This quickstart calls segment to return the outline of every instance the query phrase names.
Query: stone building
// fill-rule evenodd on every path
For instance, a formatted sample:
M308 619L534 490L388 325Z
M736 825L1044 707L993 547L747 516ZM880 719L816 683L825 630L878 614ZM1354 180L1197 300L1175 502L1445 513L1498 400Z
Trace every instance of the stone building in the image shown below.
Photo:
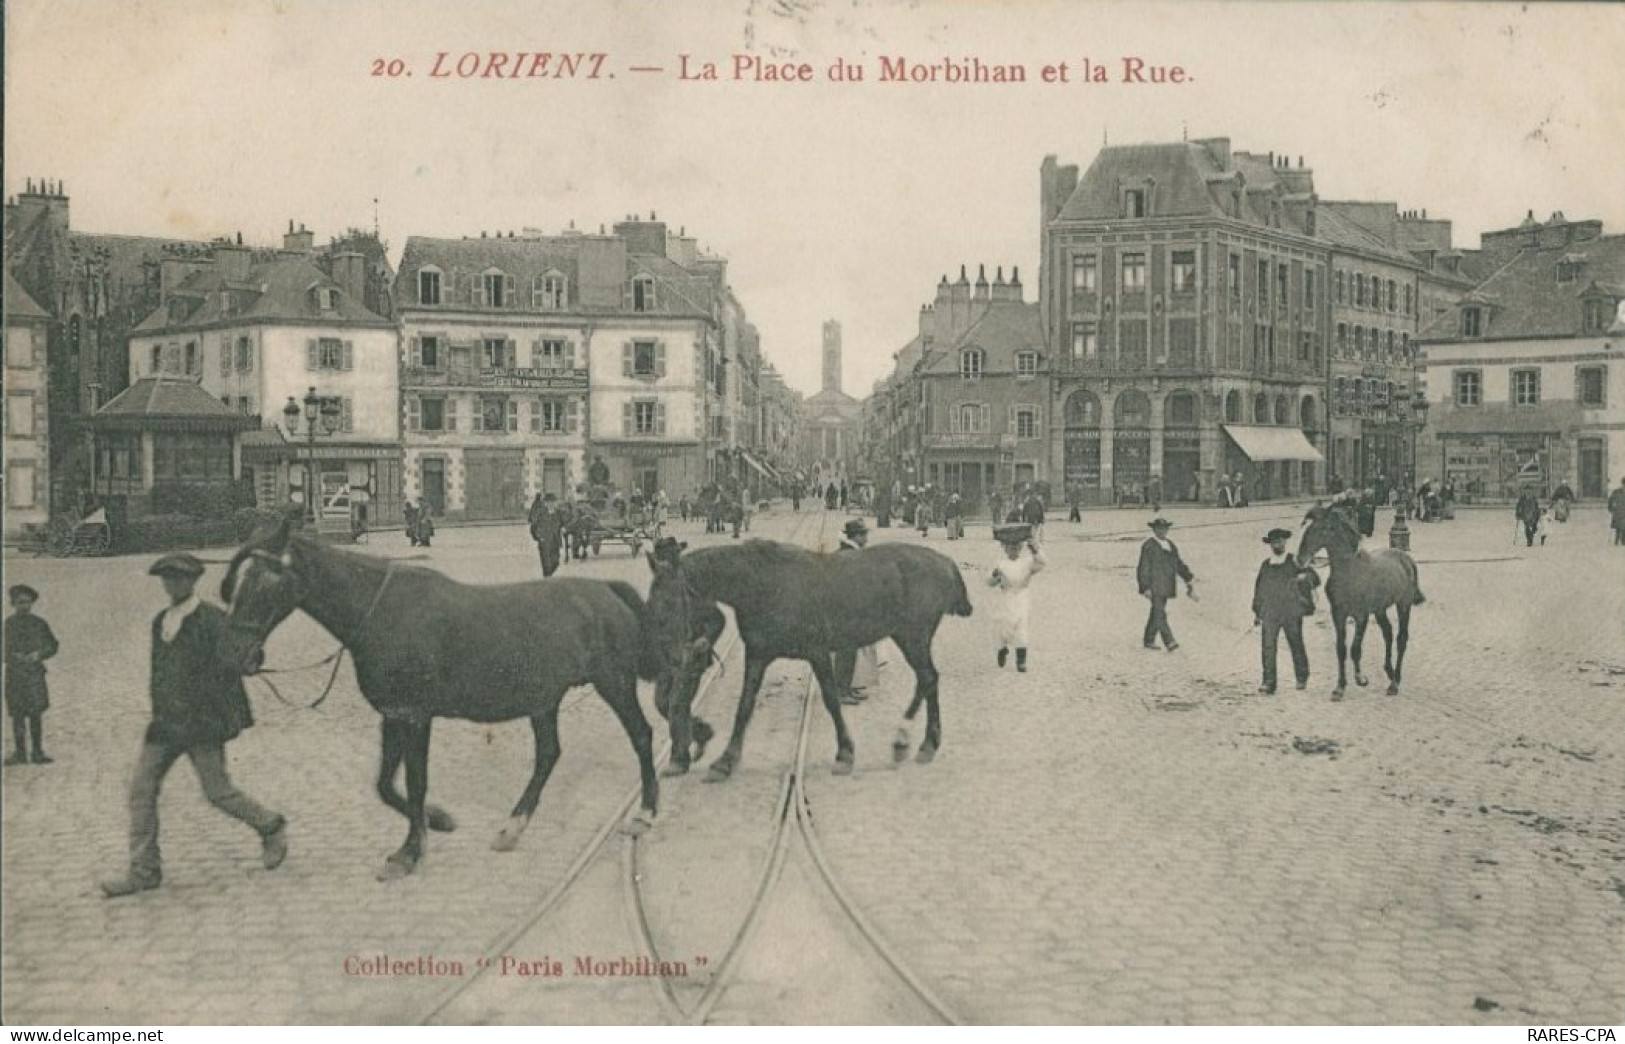
M1480 253L1494 272L1421 331L1420 363L1430 414L1419 448L1419 478L1448 476L1469 496L1511 499L1525 487L1548 492L1566 482L1580 498L1602 498L1625 472L1625 366L1618 358L1625 345L1625 236L1605 235L1600 220L1571 221L1556 213L1544 223L1530 215L1520 226L1483 234Z
M5 538L9 543L19 538L27 527L40 527L49 520L50 459L49 450L50 421L47 332L51 317L10 274L9 265L4 273L4 469Z
M1274 156L1232 151L1228 138L1103 148L1084 175L1048 156L1041 167L1041 264L1039 300L1054 381L1051 469L1084 504L1138 501L1153 477L1161 481L1165 500L1214 501L1220 476L1242 472L1253 500L1322 490L1330 259L1316 232L1316 198L1311 171Z
M819 392L802 400L799 423L801 443L801 466L811 480L820 485L855 480L862 469L860 452L863 444L863 404L842 389L842 344L840 323L829 319L822 326L821 351L822 386Z
M134 378L190 381L239 415L258 419L257 428L243 437L243 465L261 507L316 499L323 520L346 526L353 512L366 514L369 524L391 524L401 520L401 464L397 335L394 323L364 307L365 259L359 252L335 257L337 278L330 278L294 241L292 250L254 250L236 243L216 243L205 256L172 261L167 267L159 307L130 332L128 371ZM332 410L313 424L304 417L303 400L311 393L334 400Z

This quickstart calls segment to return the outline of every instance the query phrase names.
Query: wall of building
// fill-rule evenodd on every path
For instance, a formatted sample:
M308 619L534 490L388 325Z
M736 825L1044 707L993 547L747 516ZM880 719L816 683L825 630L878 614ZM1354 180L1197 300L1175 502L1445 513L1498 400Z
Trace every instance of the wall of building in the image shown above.
M45 323L9 321L5 325L5 427L4 444L5 534L8 541L16 538L25 527L47 523L50 511L50 417Z

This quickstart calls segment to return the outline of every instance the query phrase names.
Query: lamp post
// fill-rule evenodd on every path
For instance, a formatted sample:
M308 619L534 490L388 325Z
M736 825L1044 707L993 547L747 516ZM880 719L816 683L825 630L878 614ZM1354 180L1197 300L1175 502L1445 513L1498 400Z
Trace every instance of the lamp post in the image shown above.
M1406 516L1414 500L1418 483L1417 469L1419 434L1425 427L1429 405L1425 399L1406 390L1401 390L1395 394L1395 428L1409 434L1411 446L1411 487L1406 498L1396 506L1395 517L1389 535L1390 547L1401 551L1410 551L1410 533Z
M302 401L290 396L283 410L290 431L296 430L301 413L306 421L308 455L305 476L306 513L313 526L316 522L315 499L315 441L320 423L321 434L330 434L336 430L342 409L339 397L317 395L315 387L310 387Z

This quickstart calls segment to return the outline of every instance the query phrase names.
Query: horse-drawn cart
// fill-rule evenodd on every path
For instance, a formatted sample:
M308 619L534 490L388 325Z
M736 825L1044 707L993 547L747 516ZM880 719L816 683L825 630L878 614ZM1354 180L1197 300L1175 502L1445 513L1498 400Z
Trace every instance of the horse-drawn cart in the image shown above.
M662 535L663 527L652 511L645 513L633 511L624 520L612 519L607 520L591 516L582 516L571 527L572 545L583 552L589 548L593 555L598 555L604 543L624 543L635 557L645 545L651 546Z
M52 521L47 538L47 550L56 557L85 556L101 556L110 553L111 535L105 509L98 508L88 515L81 517L75 513L61 515Z

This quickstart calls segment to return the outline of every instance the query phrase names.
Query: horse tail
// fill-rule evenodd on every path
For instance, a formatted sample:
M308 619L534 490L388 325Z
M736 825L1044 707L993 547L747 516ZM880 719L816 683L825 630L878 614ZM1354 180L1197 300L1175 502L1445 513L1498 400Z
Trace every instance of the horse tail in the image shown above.
M1413 559L1407 557L1406 562L1410 576L1412 589L1412 597L1411 602L1413 606L1425 603L1427 599L1420 587L1419 580L1419 571Z
M949 607L949 612L956 616L968 617L972 615L972 607L969 599L966 585L961 571L955 566L952 570L956 590L954 603Z
M623 581L608 581L608 587L632 612L638 626L638 640L636 654L636 668L638 676L645 681L652 681L659 678L664 666L657 647L650 637L646 603L635 588Z

